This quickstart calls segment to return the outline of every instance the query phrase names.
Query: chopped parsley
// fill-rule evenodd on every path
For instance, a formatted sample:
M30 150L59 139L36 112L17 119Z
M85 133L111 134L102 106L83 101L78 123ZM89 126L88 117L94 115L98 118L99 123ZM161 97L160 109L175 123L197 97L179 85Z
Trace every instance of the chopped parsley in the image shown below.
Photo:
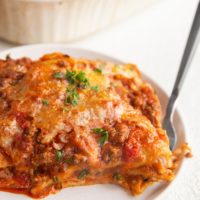
M67 95L65 100L65 104L70 104L74 105L74 106L78 104L79 96L79 95L76 90L75 88L67 88L66 93L67 91Z
M99 141L100 146L103 146L106 141L108 141L108 131L104 130L106 129L100 128L94 128L96 129L92 129L94 133L101 135L101 137Z
M68 69L66 72L66 78L70 84L74 85L78 87L87 87L89 84L89 82L87 78L86 79L86 74L82 71L78 72L74 71L70 72Z
M121 176L119 172L115 172L113 175L114 180L119 181L121 178Z
M76 73L75 71L70 72L69 70L66 70L66 77L68 81L70 84L74 84L75 83L75 79Z
M42 104L46 106L50 105L49 104L49 101L45 99L43 101L42 99Z
M63 152L58 150L57 149L55 156L57 162L60 162L62 160L63 156Z
M99 142L102 147L107 140L108 142L108 132L107 132L103 135L102 135L99 141Z
M64 74L61 72L57 72L53 74L53 77L57 79L61 79L64 78Z
M100 68L96 68L95 67L94 72L101 73L102 73L102 70Z
M82 71L80 71L76 76L76 80L80 82L87 82L88 81L84 72Z
M89 82L87 78L86 79L86 75L83 71L79 71L81 72L77 73L76 78L76 84L78 87L87 88L85 87L89 86Z
M66 78L71 85L71 87L68 87L66 91L67 93L66 99L65 100L65 104L71 104L75 106L76 105L78 105L79 95L76 89L78 87L83 88L87 88L85 87L89 86L89 82L87 78L86 79L86 74L82 71L78 72L74 71L69 72L71 71L67 70L66 73Z
M78 176L78 179L82 179L86 177L85 176L89 174L89 170L87 169L83 169L85 170L82 170Z
M99 91L99 87L97 85L95 86L91 86L91 90L93 90L97 92Z
M81 88L83 89L89 87L90 87L90 89L97 92L99 91L99 87L97 86L90 86L89 80L87 78L85 72L81 71L77 72L78 71L72 71L66 70L66 74L65 75L61 72L57 72L53 74L53 77L57 79L61 79L64 78L68 81L70 85L66 90L66 97L64 103L67 105L74 105L74 106L78 105L79 95L77 91L77 88ZM99 73L101 73L101 69L97 68L94 70ZM44 104L46 105L49 103L45 102ZM65 111L65 109L62 110Z

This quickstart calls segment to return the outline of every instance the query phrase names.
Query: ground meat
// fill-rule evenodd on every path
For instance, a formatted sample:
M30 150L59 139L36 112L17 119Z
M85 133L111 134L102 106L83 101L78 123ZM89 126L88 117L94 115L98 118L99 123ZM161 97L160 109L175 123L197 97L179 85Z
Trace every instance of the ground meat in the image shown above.
M160 113L161 107L158 98L155 94L154 90L152 89L150 85L146 84L143 84L139 89L139 90L131 94L131 103L134 108L140 109L145 116L151 121L154 126L159 127L160 127L160 117L161 117Z
M24 73L20 72L15 72L11 74L11 79L12 79L11 83L12 85L16 85L24 76Z
M31 125L31 123L32 117L28 116L26 113L18 112L16 115L16 120L20 127L23 129L29 128Z
M104 128L107 132L108 130L109 136L109 138L112 142L115 137L117 133L114 127L110 125L106 125L105 127L104 125Z
M120 144L124 143L124 141L128 138L130 130L129 129L127 125L122 123L117 123L115 126L115 128L117 132L117 134L115 136L114 140L115 142Z
M76 154L73 156L73 160L74 164L78 164L84 162L88 161L87 160L87 156L85 156L80 154Z
M15 171L14 175L14 179L18 184L19 182L20 187L23 188L29 188L31 184L31 182L30 175L28 173L19 171Z
M119 148L108 143L106 144L105 144L102 150L101 155L102 159L105 163L109 163L110 162L114 163L119 161L121 157L121 152L120 148Z
M0 179L8 179L12 178L13 175L11 171L7 168L8 169L0 169Z

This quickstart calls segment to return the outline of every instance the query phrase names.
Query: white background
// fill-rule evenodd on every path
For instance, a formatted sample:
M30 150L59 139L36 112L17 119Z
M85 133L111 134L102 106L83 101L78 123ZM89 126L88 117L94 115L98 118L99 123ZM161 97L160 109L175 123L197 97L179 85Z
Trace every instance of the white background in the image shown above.
M179 65L180 61L187 38L194 15L197 4L199 0L160 0L160 2L151 6L145 10L118 24L97 34L83 40L70 44L76 46L101 52L121 59L127 62L131 62L136 63L143 72L153 79L170 94ZM159 200L200 200L200 44L189 71L177 104L179 110L185 123L187 134L187 140L193 151L194 157L185 161L181 174L172 186ZM6 42L0 41L0 50L15 46Z

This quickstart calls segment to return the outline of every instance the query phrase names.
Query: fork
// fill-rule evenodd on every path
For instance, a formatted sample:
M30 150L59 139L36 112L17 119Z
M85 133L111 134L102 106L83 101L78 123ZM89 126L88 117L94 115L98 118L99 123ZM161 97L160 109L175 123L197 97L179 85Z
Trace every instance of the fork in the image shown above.
M167 105L165 117L163 121L163 127L167 132L168 138L169 136L170 148L173 151L175 147L177 142L177 137L175 129L172 120L173 115L176 101L181 89L188 70L191 64L192 59L197 48L200 34L199 35L200 25L200 2L199 2L190 32L186 45L183 55L178 72L171 95L169 99L168 105Z

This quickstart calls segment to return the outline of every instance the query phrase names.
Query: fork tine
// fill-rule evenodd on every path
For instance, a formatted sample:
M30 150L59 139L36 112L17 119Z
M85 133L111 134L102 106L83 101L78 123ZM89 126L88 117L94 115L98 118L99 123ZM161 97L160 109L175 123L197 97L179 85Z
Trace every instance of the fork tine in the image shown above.
M174 150L176 145L177 139L177 135L174 127L171 121L172 120L170 120L167 118L165 118L163 122L163 127L166 131L169 139L170 145L170 150Z

